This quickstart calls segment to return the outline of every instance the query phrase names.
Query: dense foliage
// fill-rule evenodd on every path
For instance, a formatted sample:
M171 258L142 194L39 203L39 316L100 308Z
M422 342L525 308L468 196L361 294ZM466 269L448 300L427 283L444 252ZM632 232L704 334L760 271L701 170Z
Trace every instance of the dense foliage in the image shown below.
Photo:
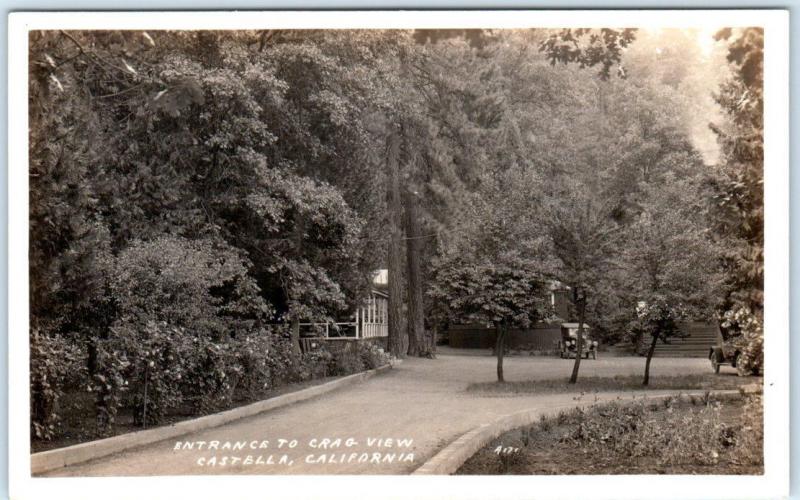
M720 143L722 155L716 185L715 201L718 212L718 232L722 237L725 253L723 257L726 270L727 292L726 302L722 315L723 323L742 351L738 368L744 373L761 370L763 366L763 290L764 268L763 117L763 54L764 32L760 27L735 31L728 29L719 32L715 38L729 40L727 58L733 69L731 77L722 85L716 98L725 115L725 121L712 127Z
M381 41L366 33L359 41L332 33L322 37L286 32L264 44L260 33L168 32L33 32L30 45L31 189L31 314L33 434L50 438L59 398L64 392L93 391L99 431L106 431L120 408L133 408L140 423L158 422L166 411L188 401L201 411L225 405L240 382L248 391L303 378L296 341L289 342L286 329L274 325L301 318L321 321L343 314L360 302L372 271L379 266L380 245L366 246L361 242L377 233L381 199L371 190L369 138L361 120L367 96L374 96L365 70L379 57ZM57 361L68 345L75 366Z

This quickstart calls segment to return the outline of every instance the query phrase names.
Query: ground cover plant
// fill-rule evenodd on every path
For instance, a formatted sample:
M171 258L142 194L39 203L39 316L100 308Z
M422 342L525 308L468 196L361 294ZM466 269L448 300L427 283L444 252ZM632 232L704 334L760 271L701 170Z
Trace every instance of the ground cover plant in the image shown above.
M688 397L613 402L589 408L564 411L553 417L542 418L536 425L508 432L480 450L458 470L458 474L763 474L763 420L761 395L721 400L706 395Z

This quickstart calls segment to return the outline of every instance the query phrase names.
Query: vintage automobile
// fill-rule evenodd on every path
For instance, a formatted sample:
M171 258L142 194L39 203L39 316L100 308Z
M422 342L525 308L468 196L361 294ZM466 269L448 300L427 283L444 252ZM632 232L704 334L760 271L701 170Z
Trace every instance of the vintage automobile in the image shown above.
M741 346L737 339L733 338L722 342L710 348L708 356L714 373L720 373L720 365L729 365L737 370L738 375L742 376L751 375L759 375L761 372L757 369L748 369L743 366L739 366L739 362L741 354Z
M714 373L719 373L721 365L729 365L736 369L739 356L741 355L740 351L733 342L724 341L714 346L710 347L708 356Z
M711 363L712 369L718 374L722 365L729 365L737 370L738 375L758 375L758 370L744 370L743 367L738 366L740 358L742 352L741 337L728 334L724 329L720 329L720 333L718 337L718 341L716 345L710 347L708 357Z
M577 354L577 341L578 323L563 323L561 326L561 340L558 341L558 346L560 357L564 359L574 358ZM583 345L582 354L587 360L591 356L592 359L597 359L597 354L598 342L589 336L590 329L588 325L584 324L583 331Z

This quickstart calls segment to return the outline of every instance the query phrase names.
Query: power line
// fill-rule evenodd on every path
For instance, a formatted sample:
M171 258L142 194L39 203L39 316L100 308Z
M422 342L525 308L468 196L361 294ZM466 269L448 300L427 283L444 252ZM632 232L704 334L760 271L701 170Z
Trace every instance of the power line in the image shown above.
M431 233L423 235L410 237L402 237L399 239L403 241L410 240L423 239L438 236L443 233L451 233L455 231L449 230L442 230L435 233ZM358 238L362 242L376 242L391 241L391 237L386 237L382 238ZM265 240L270 241L296 241L292 238L265 238Z

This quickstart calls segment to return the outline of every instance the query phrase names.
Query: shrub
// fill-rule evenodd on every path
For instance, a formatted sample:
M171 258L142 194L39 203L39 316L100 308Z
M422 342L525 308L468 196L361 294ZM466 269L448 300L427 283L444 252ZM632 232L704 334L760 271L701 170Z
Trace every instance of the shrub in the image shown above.
M764 360L763 331L759 330L751 330L744 333L742 339L742 348L740 356L737 362L737 371L742 375L746 375L763 373Z
M98 424L101 431L113 423L118 407L122 405L132 406L134 410L134 422L138 425L148 425L160 423L165 413L183 402L182 379L190 372L195 361L191 337L186 331L163 322L147 321L143 326L132 321L127 324L113 326L109 333L109 338L98 344L98 371L93 389L97 392ZM122 400L127 393L128 400Z
M311 374L311 378L325 378L329 373L334 357L332 353L323 345L319 349L303 354L303 362L307 367Z
M32 329L30 337L30 376L31 398L30 403L31 425L31 436L43 440L50 440L58 435L61 422L59 411L59 403L70 376L75 378L75 374L83 372L82 353L80 348L73 343L60 336L46 336L37 329Z
M242 367L238 362L234 351L235 346L229 343L219 343L202 338L197 341L198 345L195 351L196 358L190 369L189 376L185 384L185 394L192 397L196 413L203 414L208 413L231 402L236 383L243 371Z
M311 377L311 373L303 359L302 355L298 354L294 351L288 330L284 329L279 329L273 337L272 342L273 344L272 355L268 357L268 365L274 381L274 385L282 385L309 380Z
M190 240L173 236L163 236L153 240L135 242L106 264L108 271L108 294L117 306L118 316L104 341L91 388L97 392L98 427L103 430L113 423L118 408L124 404L133 406L135 423L141 425L158 424L167 412L190 400L198 412L204 413L230 403L237 381L245 377L245 368L257 368L246 382L251 389L268 381L270 371L254 348L248 360L239 354L249 348L231 337L234 331L248 331L255 320L266 317L270 309L259 295L257 286L247 274L246 261L235 251L219 240ZM130 398L123 402L122 398L126 390Z
M234 339L234 355L241 371L237 386L240 392L251 398L264 391L274 386L275 382L271 367L270 360L276 353L271 331L264 329L258 329L241 338Z
M333 356L332 362L331 373L337 376L344 376L359 372L364 371L364 363L358 343L347 343L342 349L337 351Z
M94 339L97 347L96 361L97 369L89 382L87 389L95 394L96 429L100 435L107 434L111 426L115 421L118 410L123 405L123 396L129 388L128 379L130 378L131 364L126 356L129 349L124 348L116 338L102 340Z
M374 369L389 363L389 356L378 346L372 343L358 343L358 348L364 368L368 370Z
M737 362L737 371L742 375L749 375L755 373L763 372L764 361L763 354L763 314L754 312L746 307L739 307L732 310L726 311L723 318L722 326L733 330L739 333L738 337L734 341L741 353Z
M267 315L272 311L259 295L257 286L247 274L247 261L223 242L216 240L192 240L171 236L163 236L154 240L134 242L109 265L109 293L118 304L121 318L125 324L135 323L143 326L148 321L165 322L171 325L185 328L194 334L222 340L233 331L245 325L244 317L254 318Z

